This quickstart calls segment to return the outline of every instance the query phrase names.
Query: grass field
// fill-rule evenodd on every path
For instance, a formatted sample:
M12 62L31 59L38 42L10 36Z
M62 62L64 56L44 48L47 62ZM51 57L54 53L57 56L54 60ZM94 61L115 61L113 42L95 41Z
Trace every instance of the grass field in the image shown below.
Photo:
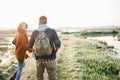
M115 54L115 53L112 49L112 48L107 47L107 45L100 43L96 41L84 39L81 35L81 33L77 32L79 33L64 33L59 34L59 35L62 45L60 49L57 54L57 60L56 58L57 66L57 80L116 80L117 76L117 73L120 69L120 65L119 63L120 59L114 58L110 56ZM21 75L21 80L36 80L36 66L34 56L31 54L29 54L29 58L26 61L26 65L23 70L22 77ZM9 80L8 78L10 77L15 70L17 66L16 65L16 60L15 60L8 66L0 68L1 74L0 72L0 76L4 77L8 80ZM46 72L45 73L45 80L48 80Z

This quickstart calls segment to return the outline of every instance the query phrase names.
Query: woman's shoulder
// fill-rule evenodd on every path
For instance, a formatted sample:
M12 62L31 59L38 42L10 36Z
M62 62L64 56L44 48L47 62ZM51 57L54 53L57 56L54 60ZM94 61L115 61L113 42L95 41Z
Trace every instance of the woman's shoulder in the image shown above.
M18 33L17 36L20 37L24 35L23 33Z
M18 33L16 37L19 38L23 39L25 36L23 33Z

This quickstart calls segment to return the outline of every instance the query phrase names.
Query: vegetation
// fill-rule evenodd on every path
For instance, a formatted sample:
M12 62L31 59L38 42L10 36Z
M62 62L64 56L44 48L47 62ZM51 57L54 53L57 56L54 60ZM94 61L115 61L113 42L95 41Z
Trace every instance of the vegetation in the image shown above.
M111 52L109 51L113 51L111 49L107 49L107 46L103 45L104 44L99 44L95 42L91 43L91 41L84 41L84 43L82 42L78 42L77 44L75 57L76 61L75 64L77 64L73 66L76 68L77 66L78 70L80 67L80 71L84 74L82 76L82 80L116 80L116 78L118 74L117 72L120 70L120 65L118 61L119 61L119 59L108 56L109 55L114 52L109 53ZM101 47L100 49L96 47L100 46ZM87 44L84 44L85 43Z
M82 37L81 38L81 34L85 36L86 36L87 33L83 33L80 32L76 33L71 33L68 32L60 34L60 38L62 43L62 45L60 49L57 54L57 80L116 80L118 74L117 74L120 69L120 65L119 63L120 59L113 57L115 54L113 50L113 48L109 47L105 44L100 43L97 41L92 40L88 40ZM23 71L22 78L21 76L21 80L36 80L36 72L35 61L33 57L31 56L29 56L27 63ZM16 65L17 65L13 60L13 62L6 66L0 66L0 78L3 80L5 80L15 72L17 67ZM92 33L88 33L89 34L94 35L95 33L99 35L104 33L99 33L90 32ZM112 33L105 32L104 34L108 35ZM46 78L47 76L45 73L45 80L49 80ZM45 72L46 74L46 71Z
M84 39L83 40L80 36L81 33L69 33L69 35L75 35L78 39L74 38L76 37L70 36L74 39L74 46L72 52L70 53L67 53L67 48L64 48L70 46L64 43L69 42L69 39L72 43L72 39L64 38L61 39L64 40L62 43L64 47L62 49L61 53L58 58L57 63L57 72L58 80L116 80L117 76L118 76L118 72L120 69L120 65L119 63L120 59L118 59L110 56L114 56L115 54L113 50L112 49L114 48L109 47L105 44L102 44L96 41ZM67 56L72 55L74 56L68 60L68 59L65 54L67 54ZM70 45L71 47L73 46L71 45ZM66 65L64 64L65 62L66 64ZM67 60L69 61L66 61Z
M5 80L16 71L17 67L17 65L13 60L12 62L5 64L1 66L0 67L0 80Z
M119 33L118 32L113 30L113 31L100 32L95 31L91 32L82 32L81 35L86 36L92 37L99 36L115 36Z

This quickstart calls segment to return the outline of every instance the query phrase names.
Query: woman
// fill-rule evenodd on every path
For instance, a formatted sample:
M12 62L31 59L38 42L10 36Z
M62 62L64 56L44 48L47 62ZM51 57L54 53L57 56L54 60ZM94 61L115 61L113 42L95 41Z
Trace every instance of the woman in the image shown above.
M24 22L23 22L19 24L17 30L18 32L16 36L12 42L15 46L16 47L15 50L15 54L16 58L18 61L18 67L16 72L10 80L15 80L16 77L16 80L20 80L21 75L24 64L24 60L29 56L26 54L26 50L28 50L30 52L33 50L27 47L28 43L28 39L27 32L28 25Z

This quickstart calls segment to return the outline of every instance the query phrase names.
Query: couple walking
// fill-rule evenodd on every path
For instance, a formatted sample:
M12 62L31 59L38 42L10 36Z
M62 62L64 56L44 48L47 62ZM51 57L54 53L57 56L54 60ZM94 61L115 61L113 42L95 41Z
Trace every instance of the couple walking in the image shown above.
M49 80L57 80L56 75L56 63L55 58L56 60L56 54L58 50L60 47L61 43L55 30L51 28L46 25L47 23L47 17L45 16L41 16L39 19L39 26L37 30L34 30L29 41L28 40L27 31L28 25L24 22L20 23L18 26L17 31L18 31L16 36L12 42L15 46L15 54L16 58L18 61L18 67L15 74L9 79L12 80L20 80L21 75L23 67L24 67L24 60L27 59L28 55L26 53L27 49L30 53L31 52L35 54L36 65L37 71L37 80L43 80L43 76L45 68L46 68L48 75ZM39 36L43 34L40 34L41 31L45 32L49 40L49 41L51 48L52 52L51 50L50 55L39 56L36 54L40 52L38 51L43 51L42 48L39 50L38 50L32 46L35 46L36 43ZM39 42L36 47L38 46L42 46L41 43L43 42ZM47 41L44 41L44 43L47 43L48 39ZM50 51L49 47L47 50L48 51ZM44 44L43 46L45 46Z

